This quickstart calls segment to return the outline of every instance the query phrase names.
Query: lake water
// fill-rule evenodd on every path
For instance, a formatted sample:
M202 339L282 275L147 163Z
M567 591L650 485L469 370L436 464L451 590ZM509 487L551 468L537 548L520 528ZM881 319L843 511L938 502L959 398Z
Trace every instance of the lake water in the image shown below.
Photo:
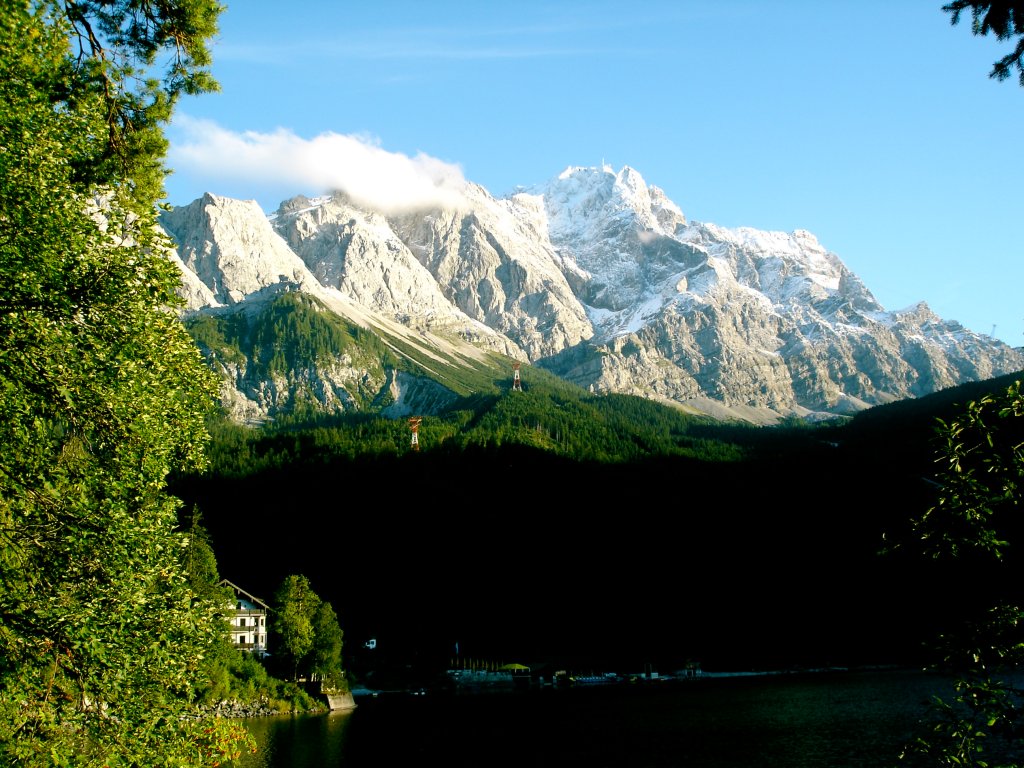
M699 680L483 693L395 694L358 698L356 710L320 715L260 718L245 721L259 744L259 752L236 762L239 768L359 768L371 766L463 766L467 768L573 766L629 768L683 766L690 768L877 768L898 766L898 754L935 694L948 695L950 680L916 671L841 671L815 674L704 678Z

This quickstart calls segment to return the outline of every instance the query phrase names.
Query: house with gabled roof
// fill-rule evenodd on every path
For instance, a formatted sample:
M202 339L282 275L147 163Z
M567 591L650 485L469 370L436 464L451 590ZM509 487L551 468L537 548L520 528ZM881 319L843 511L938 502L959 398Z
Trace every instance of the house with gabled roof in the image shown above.
M234 599L230 607L229 617L231 640L236 647L261 656L267 655L267 638L269 605L225 578L218 583L233 590Z

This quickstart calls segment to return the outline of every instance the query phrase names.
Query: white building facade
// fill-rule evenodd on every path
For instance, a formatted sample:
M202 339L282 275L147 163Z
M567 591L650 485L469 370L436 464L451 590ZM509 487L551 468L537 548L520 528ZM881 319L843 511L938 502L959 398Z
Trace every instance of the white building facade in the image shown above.
M267 604L226 579L223 579L219 584L229 587L234 592L234 601L232 605L232 613L229 620L231 639L234 646L261 656L268 654L267 637L267 620L269 609Z

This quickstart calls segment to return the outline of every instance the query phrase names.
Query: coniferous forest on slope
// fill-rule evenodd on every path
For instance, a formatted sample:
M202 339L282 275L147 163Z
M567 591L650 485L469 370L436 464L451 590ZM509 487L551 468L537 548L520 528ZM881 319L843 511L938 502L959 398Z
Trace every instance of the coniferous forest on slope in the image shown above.
M296 697L230 643L218 571L283 606L316 604L313 665L301 670L296 649L288 677L315 675L342 688L335 604L348 636L350 669L361 672L360 639L373 635L385 657L404 670L438 670L458 642L466 655L624 665L675 665L684 658L725 666L838 663L920 656L920 638L970 617L978 592L1005 591L993 620L967 648L982 684L959 688L972 728L950 719L934 751L944 764L989 764L978 739L1019 735L1020 690L985 678L989 670L1021 668L1019 575L1012 546L992 538L991 521L1016 542L1013 520L1000 519L1018 503L1022 463L1020 425L1012 425L993 489L968 472L948 496L963 512L922 531L940 533L939 547L1001 558L998 574L968 556L965 570L927 567L906 554L878 559L881 532L901 540L934 492L919 475L922 423L855 419L846 426L760 430L712 424L625 400L594 399L537 378L525 395L480 386L486 365L460 373L453 358L434 366L469 400L423 424L423 451L410 452L403 424L372 418L302 423L297 416L256 432L217 424L213 472L189 477L206 466L206 411L221 390L179 318L181 275L157 221L167 175L168 127L179 98L218 91L210 52L224 7L218 3L141 0L0 3L0 272L0 369L0 540L0 764L25 766L225 765L254 745L246 728L210 707L227 697L264 698L268 690ZM231 321L205 328L207 339L257 345L259 374L278 374L302 358L346 345L370 350L355 369L422 374L427 352L374 344L343 324L326 323L322 336L276 349L278 326L298 340L313 329L281 310L268 316L275 335L249 335ZM957 1L942 9L956 17L969 7L975 35L1020 36L1011 4ZM1020 67L1023 45L992 70L998 80ZM1024 416L1019 387L992 407ZM168 476L192 508L183 511L164 483Z
M289 573L302 573L336 610L345 633L346 665L358 671L365 639L377 638L375 657L424 674L449 665L455 651L482 659L632 669L651 664L670 671L690 661L718 669L923 663L935 652L935 638L969 618L973 592L987 577L978 565L947 566L897 545L911 537L909 520L936 502L936 425L955 416L967 401L1006 388L1013 376L947 390L924 398L874 408L846 420L811 427L795 422L766 427L723 423L681 413L637 397L589 395L532 370L523 372L524 389L470 397L442 416L424 418L418 430L419 451L412 451L407 421L364 415L285 420L260 429L213 423L210 472L176 478L171 486L208 528L222 575L258 594L268 594Z

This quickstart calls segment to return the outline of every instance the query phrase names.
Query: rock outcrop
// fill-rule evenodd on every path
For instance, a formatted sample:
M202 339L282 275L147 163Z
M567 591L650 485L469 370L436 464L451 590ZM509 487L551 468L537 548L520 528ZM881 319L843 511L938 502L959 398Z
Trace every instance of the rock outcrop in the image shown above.
M784 416L824 418L1024 369L1023 352L937 316L923 303L896 312L884 309L858 277L808 231L771 232L688 221L680 209L630 167L616 172L606 168L570 168L544 185L497 200L481 187L469 184L458 207L397 214L363 209L341 194L314 199L293 197L268 218L255 204L211 195L163 214L161 222L176 241L189 317L256 316L282 292L296 291L315 297L326 311L386 342L393 351L415 347L435 359L473 365L487 352L539 366L595 392L626 392L714 415L768 423ZM317 359L303 369L264 371L244 354L229 362L207 349L226 382L224 398L238 419L258 420L303 398L328 410L374 408L401 413L401 380L379 356L361 356L349 348L331 361ZM427 391L406 376L405 392ZM434 403L440 408L451 396L437 389ZM296 388L321 395L295 397Z

